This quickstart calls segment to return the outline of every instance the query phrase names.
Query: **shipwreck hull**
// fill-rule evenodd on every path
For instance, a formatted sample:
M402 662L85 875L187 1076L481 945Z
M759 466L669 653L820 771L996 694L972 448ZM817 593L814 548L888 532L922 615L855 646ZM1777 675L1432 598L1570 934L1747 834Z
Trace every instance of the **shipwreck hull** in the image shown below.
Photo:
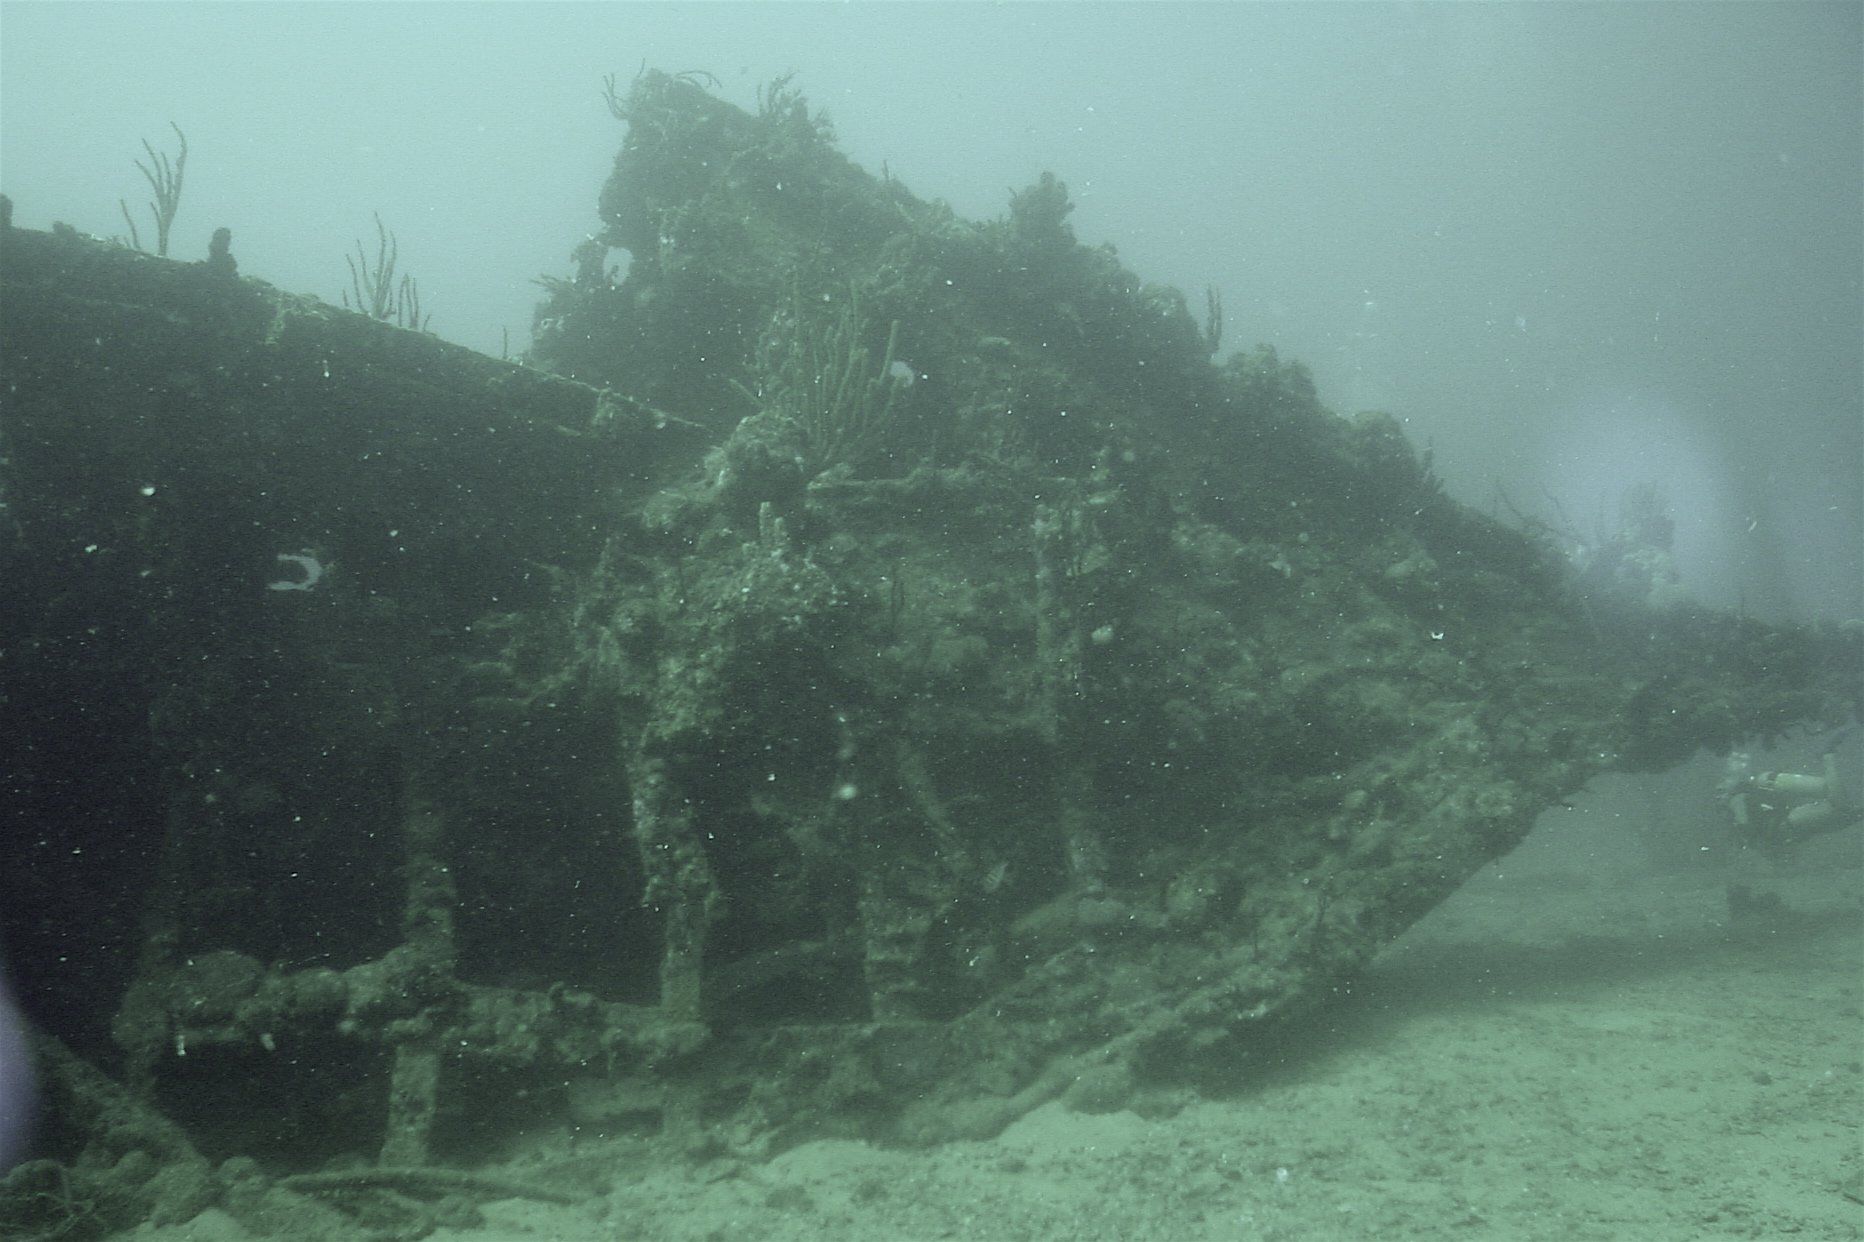
M1448 500L1389 418L1329 414L1300 370L1261 350L1215 364L1216 334L1067 231L1065 189L1045 178L997 221L971 225L845 163L798 99L743 115L682 80L646 75L624 103L631 129L602 205L606 234L542 308L533 367L501 362L196 264L168 263L69 234L5 233L0 361L8 802L4 935L26 1011L53 1038L51 1156L101 1168L97 1098L113 1091L169 1160L251 1156L300 1170L360 1146L394 1169L467 1158L491 1117L585 1121L695 1150L753 1151L827 1132L917 1143L990 1132L1047 1098L1118 1108L1146 1088L1234 1075L1296 1017L1598 772L1662 768L1699 749L1859 709L1858 632L1786 630L1684 608L1657 614L1582 598L1548 549Z

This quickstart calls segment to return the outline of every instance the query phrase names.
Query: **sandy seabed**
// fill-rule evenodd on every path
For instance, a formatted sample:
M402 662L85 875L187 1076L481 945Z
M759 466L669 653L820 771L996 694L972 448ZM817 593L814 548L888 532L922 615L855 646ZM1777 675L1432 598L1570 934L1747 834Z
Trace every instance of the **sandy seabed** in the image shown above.
M645 1164L617 1146L606 1193L573 1208L507 1200L485 1206L483 1226L432 1233L439 1242L842 1242L1291 1239L1852 1239L1864 1237L1864 836L1855 830L1811 842L1781 861L1705 856L1657 871L1612 824L1553 822L1411 931L1298 1042L1299 1053L1223 1099L1201 1099L1168 1116L1074 1113L1051 1103L992 1140L901 1152L849 1141L811 1142L764 1164L675 1168ZM132 1235L164 1242L243 1242L249 1235L216 1211L183 1226ZM603 1171L609 1153L584 1144L574 1163ZM564 1159L562 1147L530 1153L539 1171ZM1731 915L1729 885L1747 885L1753 897Z

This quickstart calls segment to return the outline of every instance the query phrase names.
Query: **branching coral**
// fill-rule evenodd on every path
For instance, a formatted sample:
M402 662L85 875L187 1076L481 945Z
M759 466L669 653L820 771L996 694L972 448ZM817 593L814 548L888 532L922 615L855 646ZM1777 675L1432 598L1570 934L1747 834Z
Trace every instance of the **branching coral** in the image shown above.
M865 341L871 331L854 290L827 313L808 305L799 290L776 315L754 359L755 388L744 391L764 409L788 416L800 429L805 447L807 473L812 476L839 464L857 467L884 449L900 392L909 383L895 363L899 324L894 320L877 363Z

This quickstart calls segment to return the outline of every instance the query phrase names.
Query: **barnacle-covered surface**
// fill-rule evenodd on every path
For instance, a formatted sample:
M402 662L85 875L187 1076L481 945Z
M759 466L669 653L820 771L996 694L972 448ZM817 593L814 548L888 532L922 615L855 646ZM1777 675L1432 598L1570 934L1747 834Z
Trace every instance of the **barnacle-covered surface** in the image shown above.
M573 280L551 281L529 367L495 361L209 268L150 259L72 235L5 233L0 490L5 547L7 832L28 863L0 874L6 941L23 1001L45 1039L52 1109L41 1160L0 1189L21 1230L124 1224L222 1205L254 1228L315 1233L315 1212L388 1230L514 1187L447 1173L488 1160L509 1133L593 1118L677 1152L761 1154L814 1134L922 1142L989 1133L1058 1094L1097 1109L1236 1072L1320 997L1598 772L1661 769L1705 747L1858 710L1858 632L1791 630L1579 588L1553 551L1447 499L1390 417L1329 413L1301 368L1260 349L1223 360L1175 291L1150 286L1071 234L1065 186L1046 177L981 224L849 164L819 116L779 83L749 115L683 78L645 73L619 102L628 134ZM374 1170L302 1175L360 1153Z

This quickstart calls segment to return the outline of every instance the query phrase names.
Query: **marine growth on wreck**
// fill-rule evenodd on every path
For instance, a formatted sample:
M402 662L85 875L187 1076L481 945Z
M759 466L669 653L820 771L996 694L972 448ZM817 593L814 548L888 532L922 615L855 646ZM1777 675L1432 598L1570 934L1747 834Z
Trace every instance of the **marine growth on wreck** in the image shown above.
M566 1126L570 1100L671 1153L765 1153L822 1134L914 1144L988 1134L1060 1094L1097 1108L1241 1074L1336 984L1597 773L1658 770L1705 747L1858 711L1858 632L1777 628L1579 580L1549 544L1451 501L1391 417L1329 412L1302 367L1264 348L1224 353L1215 298L1208 321L1071 233L1067 187L1046 176L980 222L850 164L804 99L779 84L754 115L717 100L694 79L648 71L611 98L628 134L600 200L602 231L549 286L526 363L505 363L233 274L63 234L5 230L0 483L7 557L4 769L33 864L0 877L13 975L44 1066L44 1154L0 1182L0 1217L33 1238L63 1236L49 1187L82 1188L103 1226L182 1219L215 1202L247 1223L353 1211L359 1192L556 1194L477 1173L493 1124Z

